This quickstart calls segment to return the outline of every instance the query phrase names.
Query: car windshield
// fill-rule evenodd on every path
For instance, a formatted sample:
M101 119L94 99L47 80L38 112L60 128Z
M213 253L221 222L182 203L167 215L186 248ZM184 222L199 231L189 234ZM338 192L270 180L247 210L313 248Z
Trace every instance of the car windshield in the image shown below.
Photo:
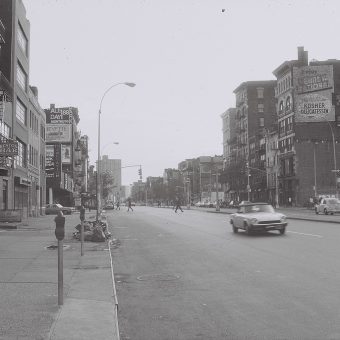
M64 207L60 204L56 204L56 207L60 208Z
M259 205L252 205L244 206L245 212L246 213L262 212L266 212L273 213L275 212L273 207L271 205L267 204L263 204Z

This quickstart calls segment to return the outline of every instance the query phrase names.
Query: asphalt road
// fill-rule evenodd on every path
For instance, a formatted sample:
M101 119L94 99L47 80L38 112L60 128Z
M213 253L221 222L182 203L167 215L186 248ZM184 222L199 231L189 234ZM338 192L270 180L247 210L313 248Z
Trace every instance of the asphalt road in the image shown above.
M107 212L112 229L113 237L117 239L113 252L115 277L119 306L119 324L122 340L241 339L278 339L301 340L340 339L340 266L339 255L340 225L320 222L290 220L286 234L282 236L277 232L247 236L242 230L237 234L232 233L228 215L214 214L192 210L176 214L173 210L147 207L136 207L133 213L125 210Z

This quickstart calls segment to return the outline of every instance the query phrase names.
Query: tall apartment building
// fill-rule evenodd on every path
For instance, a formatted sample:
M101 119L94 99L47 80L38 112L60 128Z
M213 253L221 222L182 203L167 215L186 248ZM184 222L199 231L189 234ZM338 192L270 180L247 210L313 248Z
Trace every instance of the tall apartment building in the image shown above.
M0 199L3 209L13 209L20 210L23 216L35 215L41 212L44 201L44 191L43 158L45 153L44 144L44 114L37 102L37 91L29 86L30 31L30 24L26 17L26 10L21 0L0 0L0 15L2 35L1 57L0 61L1 79L1 97L4 109L1 124L1 138L3 143L15 145L15 151L11 154L1 154L3 175L0 181Z
M267 81L250 81L240 84L234 91L236 98L236 137L233 148L235 152L230 154L230 161L228 165L225 169L224 181L227 183L230 199L243 200L248 200L248 191L251 200L267 200L266 183L266 136L268 132L276 129L276 109L274 91L276 80L269 80Z
M232 160L235 156L237 152L237 147L236 141L237 137L236 128L236 108L230 108L221 114L222 124L223 151L223 172L231 165ZM222 184L223 182L223 200L230 200L231 198L229 193L230 191L230 184L226 181L226 177L224 173L223 173L221 179Z
M340 61L332 59L324 61L314 61L308 62L308 54L303 47L298 47L298 60L285 61L272 72L277 78L276 96L277 100L279 156L280 165L279 184L279 200L280 204L304 205L308 202L310 197L324 195L337 195L337 179L335 169L340 162L339 149L340 101L336 99L340 98Z
M114 180L112 197L110 197L111 200L115 202L115 201L120 200L121 192L122 181L121 170L121 159L110 159L109 160L108 155L103 155L101 161L100 159L99 168L101 173L108 172L112 174Z

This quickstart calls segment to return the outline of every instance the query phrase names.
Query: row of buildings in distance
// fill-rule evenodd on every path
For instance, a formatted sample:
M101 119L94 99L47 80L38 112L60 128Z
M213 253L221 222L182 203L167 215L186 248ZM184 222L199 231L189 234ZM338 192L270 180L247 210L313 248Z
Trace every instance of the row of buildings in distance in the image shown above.
M134 183L132 194L135 200L147 197L151 200L171 200L180 195L187 202L208 201L212 202L218 199L226 201L267 201L277 205L289 205L304 206L314 198L321 196L338 196L340 175L338 168L339 163L340 95L340 61L335 59L322 61L308 60L308 52L302 47L298 47L298 59L284 62L273 71L276 80L254 81L243 82L234 90L236 106L228 109L222 114L223 156L205 157L185 160L179 164L177 169L166 169L162 177L148 178L145 183L141 181Z

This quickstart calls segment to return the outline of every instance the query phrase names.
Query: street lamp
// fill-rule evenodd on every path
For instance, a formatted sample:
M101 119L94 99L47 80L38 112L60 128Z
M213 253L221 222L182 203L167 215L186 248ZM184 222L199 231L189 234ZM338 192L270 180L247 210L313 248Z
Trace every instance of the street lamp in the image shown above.
M336 198L338 198L337 180L337 169L336 154L335 139L333 129L329 121L324 117L322 117L327 123L329 125L332 137L333 149L333 156L334 166L335 184L335 190Z
M113 88L119 85L125 85L131 87L133 87L137 84L130 82L120 82L122 83L117 83L109 87L104 93L101 99L98 114L98 149L97 170L97 188L96 192L97 200L97 210L96 217L97 221L99 220L100 210L100 189L99 191L100 183L100 120L102 105L103 100L108 92Z

